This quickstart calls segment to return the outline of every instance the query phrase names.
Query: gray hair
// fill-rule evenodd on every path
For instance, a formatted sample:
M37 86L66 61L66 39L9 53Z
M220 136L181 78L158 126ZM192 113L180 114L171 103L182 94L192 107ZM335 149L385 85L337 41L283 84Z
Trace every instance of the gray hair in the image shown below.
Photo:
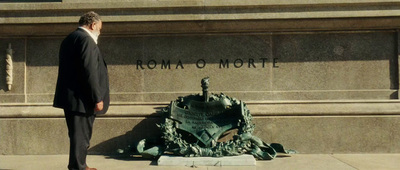
M88 12L81 16L79 22L79 26L83 26L93 24L95 22L101 21L100 20L100 16L96 13L93 11L89 11L91 12Z

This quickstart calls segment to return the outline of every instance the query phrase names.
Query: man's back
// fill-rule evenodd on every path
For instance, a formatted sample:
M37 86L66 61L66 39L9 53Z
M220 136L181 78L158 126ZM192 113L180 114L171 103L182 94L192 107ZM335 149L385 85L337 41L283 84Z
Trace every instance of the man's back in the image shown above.
M107 85L99 85L101 79L107 78L108 81L107 70L103 64L99 49L98 49L96 44L86 32L81 29L77 29L66 37L61 44L59 55L59 74L57 82L56 91L53 106L73 111L76 111L84 113L93 113L93 108L96 103L101 101L105 94L104 89L100 86L109 86L107 81Z

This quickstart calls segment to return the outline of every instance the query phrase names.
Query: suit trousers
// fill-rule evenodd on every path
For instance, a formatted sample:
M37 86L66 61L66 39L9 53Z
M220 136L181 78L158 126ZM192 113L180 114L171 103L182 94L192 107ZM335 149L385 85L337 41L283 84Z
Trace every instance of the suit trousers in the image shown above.
M64 110L64 113L68 129L68 133L70 141L69 161L68 168L70 170L85 170L87 166L86 163L86 158L92 135L93 124L96 116L94 114L88 115L84 113L76 112L72 111Z

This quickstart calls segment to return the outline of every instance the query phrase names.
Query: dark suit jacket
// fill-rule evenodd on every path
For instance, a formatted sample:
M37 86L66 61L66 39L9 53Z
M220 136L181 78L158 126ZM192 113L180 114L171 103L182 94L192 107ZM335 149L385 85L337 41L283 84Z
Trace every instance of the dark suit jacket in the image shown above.
M62 108L65 110L79 112L87 114L103 114L108 110L109 104L109 83L107 70L107 66L101 54L97 45L87 32L79 28L67 36L63 41L60 48L59 57L59 71L53 106L55 107ZM94 112L95 104L101 101L104 101L104 109L98 112Z

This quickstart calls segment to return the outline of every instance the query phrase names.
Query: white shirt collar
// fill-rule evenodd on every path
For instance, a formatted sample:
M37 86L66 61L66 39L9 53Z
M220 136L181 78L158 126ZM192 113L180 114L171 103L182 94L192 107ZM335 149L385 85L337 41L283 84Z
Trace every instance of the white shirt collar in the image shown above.
M97 36L91 32L87 29L83 27L77 27L85 31L89 34L96 44L97 44L98 36Z

